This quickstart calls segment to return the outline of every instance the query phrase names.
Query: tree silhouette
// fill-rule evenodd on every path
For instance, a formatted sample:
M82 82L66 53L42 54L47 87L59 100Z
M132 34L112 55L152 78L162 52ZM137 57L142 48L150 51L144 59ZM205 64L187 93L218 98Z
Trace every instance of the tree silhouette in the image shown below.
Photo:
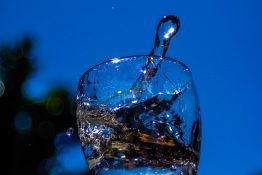
M47 159L55 155L54 140L55 136L60 132L64 132L71 126L75 126L74 115L74 102L69 92L64 88L58 88L51 91L45 99L37 102L23 95L23 86L30 74L32 74L35 70L31 60L29 59L32 48L32 42L30 38L26 38L14 48L7 46L0 47L0 79L5 88L1 87L3 93L0 97L0 122L2 138L1 142L3 154L2 160L4 161L2 172L7 172L7 174L21 175L38 174L46 174L48 173L41 169L41 164Z

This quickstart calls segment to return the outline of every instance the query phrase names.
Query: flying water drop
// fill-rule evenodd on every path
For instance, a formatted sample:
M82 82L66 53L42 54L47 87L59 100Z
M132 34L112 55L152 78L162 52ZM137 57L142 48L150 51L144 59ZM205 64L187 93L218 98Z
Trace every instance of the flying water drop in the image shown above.
M180 22L177 16L164 16L164 17L159 23L157 27L155 39L154 46L150 54L151 57L155 55L161 56L161 58L165 57L167 51L171 40L173 36L177 33L180 27Z
M75 130L71 127L67 130L66 135L70 137L71 136L73 135L74 131Z

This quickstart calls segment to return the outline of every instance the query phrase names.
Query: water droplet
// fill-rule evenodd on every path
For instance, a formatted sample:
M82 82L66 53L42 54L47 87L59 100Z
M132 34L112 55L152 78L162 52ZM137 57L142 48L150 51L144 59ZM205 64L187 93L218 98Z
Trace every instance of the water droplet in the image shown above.
M140 69L142 70L140 71L144 74L148 73L147 72L147 70Z
M83 102L83 105L88 106L90 106L90 103L86 102Z
M177 132L173 135L178 139L180 138L180 134Z
M187 71L189 71L189 68L186 67L182 70L186 72Z
M71 127L67 130L66 135L70 137L70 135L71 137L74 132L74 129Z
M180 26L180 22L177 16L165 16L159 23L157 27L156 35L155 40L154 46L150 54L151 58L154 55L162 56L159 58L164 58L171 40L174 35L178 32Z
M134 161L138 162L142 162L143 160L143 158L141 157L137 157L133 159L135 160Z
M137 100L136 100L130 101L134 104L138 102Z

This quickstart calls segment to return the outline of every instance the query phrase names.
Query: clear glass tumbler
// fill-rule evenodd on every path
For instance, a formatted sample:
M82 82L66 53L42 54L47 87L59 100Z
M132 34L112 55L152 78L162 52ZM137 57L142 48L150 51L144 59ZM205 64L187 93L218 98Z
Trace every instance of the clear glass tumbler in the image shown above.
M173 175L171 174L196 175L198 166L201 134L201 124L199 110L200 109L197 95L190 70L186 65L179 61L167 57L163 58L154 56L154 59L161 59L161 64L158 68L157 72L147 81L138 78L145 73L143 68L149 56L147 55L139 55L113 59L94 66L84 73L80 79L79 84L77 98L77 116L78 132L84 153L89 169L90 174L108 174L112 175L117 174L128 174L137 175L150 174ZM134 94L134 84L139 84L136 89ZM136 95L139 91L140 95Z

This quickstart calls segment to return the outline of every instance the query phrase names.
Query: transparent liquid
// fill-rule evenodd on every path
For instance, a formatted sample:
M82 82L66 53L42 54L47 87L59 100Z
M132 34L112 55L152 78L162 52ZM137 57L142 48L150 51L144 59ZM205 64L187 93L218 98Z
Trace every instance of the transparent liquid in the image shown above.
M121 170L135 170L132 174L178 174L191 175L196 174L199 157L199 121L197 120L191 129L191 138L189 144L184 144L183 135L186 134L184 119L175 111L176 104L181 93L178 94L160 95L153 97L143 102L124 106L113 109L105 109L97 108L95 104L89 103L84 100L78 104L77 115L79 130L79 134L86 160L90 169L92 174L103 174L117 171L117 174L121 174ZM138 168L146 168L148 173L143 169ZM127 174L123 171L122 174Z
M117 92L106 91L109 95L99 97L106 100L99 101L96 87L99 79L103 80L103 77L99 77L99 69L93 69L98 73L92 78L88 77L87 81L83 80L79 87L79 94L77 98L77 115L78 131L85 157L90 170L90 174L113 175L115 174L136 175L196 175L199 158L200 142L200 119L198 107L198 103L194 89L192 79L181 87L176 81L177 85L168 77L163 69L160 71L162 63L172 37L176 34L180 26L179 19L175 16L165 16L159 23L157 27L154 46L141 70L137 79L132 84L130 88L126 90L125 86L119 88ZM155 93L151 92L152 79L157 78L163 82L168 82L171 88L165 87L162 89L164 93L160 92ZM87 92L90 98L85 98L86 96L82 87L87 82L89 88ZM111 63L117 63L122 60L114 59ZM111 77L107 77L106 81L110 81ZM100 90L105 89L101 85ZM159 54L159 58L154 56ZM109 71L104 76L108 76ZM188 69L183 70L187 73ZM107 85L111 86L112 82Z

